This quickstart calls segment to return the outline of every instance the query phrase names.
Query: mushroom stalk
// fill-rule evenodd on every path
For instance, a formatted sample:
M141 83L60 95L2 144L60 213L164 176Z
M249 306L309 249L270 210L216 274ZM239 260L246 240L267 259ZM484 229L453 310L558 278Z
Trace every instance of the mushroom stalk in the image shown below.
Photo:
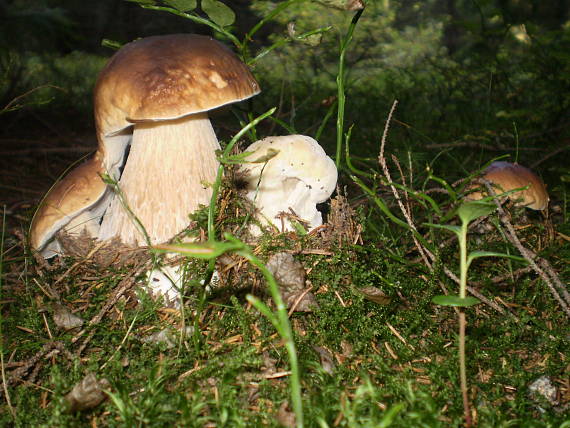
M212 192L210 185L214 181L218 165L215 152L220 147L206 112L173 120L135 123L133 137L127 163L118 184L124 197L124 201L146 230L152 244L165 242L187 227L190 221L188 215L209 202ZM142 246L147 244L143 233L119 198L115 197L105 215L100 230L99 239L104 240L116 237L126 244Z

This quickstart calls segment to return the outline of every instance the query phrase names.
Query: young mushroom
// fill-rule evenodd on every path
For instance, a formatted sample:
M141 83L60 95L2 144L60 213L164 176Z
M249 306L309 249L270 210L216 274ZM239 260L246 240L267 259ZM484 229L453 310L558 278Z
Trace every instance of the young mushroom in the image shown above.
M209 186L214 180L218 165L215 151L220 147L206 112L221 106L249 98L260 92L259 86L247 67L225 46L210 37L186 34L173 35L149 37L127 44L115 54L100 74L95 93L96 122L103 139L123 134L126 128L133 128L129 154L118 185L125 200L115 197L104 216L99 233L99 239L104 240L117 237L125 244L138 246L165 242L183 230L189 223L188 214L208 203L212 192ZM144 235L123 204L124 202L145 229L151 242L146 242Z
M548 206L549 198L546 188L542 180L534 173L529 169L520 165L502 161L496 161L491 164L484 170L481 179L491 182L497 193L507 192L516 189L527 188L513 193L508 196L511 200L515 201L516 205L523 206L536 210L544 210ZM475 191L467 195L467 200L481 200L487 192Z
M277 225L279 230L286 231L295 230L290 218L299 219L308 224L309 230L322 225L322 216L315 206L327 200L335 190L337 179L337 170L335 164L326 154L322 147L311 137L300 135L267 137L252 144L245 150L252 153L246 158L250 163L242 164L241 171L245 174L247 185L247 198L252 201L256 209L256 218L263 224ZM255 235L260 235L260 230L255 226L249 230Z
M99 150L92 158L75 168L60 181L53 186L44 198L33 218L30 230L30 243L33 249L37 250L45 258L49 258L61 253L62 249L56 235L58 231L63 230L71 236L80 236L84 234L91 237L97 236L101 217L107 205L108 193L105 185L100 176L105 170L101 152Z

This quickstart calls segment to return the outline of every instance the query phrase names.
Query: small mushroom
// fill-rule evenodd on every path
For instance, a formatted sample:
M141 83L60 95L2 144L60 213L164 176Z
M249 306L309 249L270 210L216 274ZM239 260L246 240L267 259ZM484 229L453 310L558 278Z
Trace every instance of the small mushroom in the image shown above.
M484 170L481 178L490 182L497 190L497 192L505 192L526 187L528 188L512 193L509 197L518 205L527 207L536 210L544 210L548 206L549 198L546 188L542 180L534 173L529 169L521 165L502 161L496 161L491 164ZM478 200L483 198L486 192L482 192L477 190L467 195L467 200ZM471 188L476 188L472 184Z
M34 216L30 230L30 241L32 248L40 252L43 257L49 258L61 253L61 247L58 241L54 239L57 232L63 229L71 236L78 236L84 233L90 236L97 236L100 220L106 207L109 194L100 175L104 170L102 152L97 152L92 158L74 169L60 181L53 186L44 198Z
M282 224L284 230L296 230L287 217L279 221L281 213L290 214L308 224L310 230L322 225L322 216L315 205L326 201L335 190L337 179L337 170L335 164L326 154L322 147L311 137L300 135L267 137L252 144L245 150L252 153L247 158L251 163L243 164L241 170L246 175L247 189L246 197L252 201L257 211L257 219L263 224ZM250 230L255 235L259 235L259 229L255 227ZM270 159L265 162L259 162L260 159Z

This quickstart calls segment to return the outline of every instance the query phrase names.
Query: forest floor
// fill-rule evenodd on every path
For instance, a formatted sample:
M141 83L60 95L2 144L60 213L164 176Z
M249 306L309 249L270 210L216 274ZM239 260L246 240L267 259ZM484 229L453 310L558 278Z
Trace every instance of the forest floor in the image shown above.
M25 240L32 215L42 196L68 167L95 148L93 135L60 135L56 132L26 132L26 138L2 138L0 200L4 207L1 300L2 308L2 410L0 417L3 426L293 426L295 420L291 408L289 378L291 374L285 349L272 324L245 299L250 293L271 304L262 275L242 258L232 253L218 259L219 284L208 292L200 284L208 263L189 259L183 261L191 273L184 289L185 303L181 310L152 299L141 288L150 259L145 251L118 263L102 263L95 249L82 257L57 258L47 263L31 254ZM440 427L462 426L463 412L458 376L456 311L431 303L435 295L455 292L456 286L444 273L445 268L457 271L457 243L448 239L430 269L424 264L408 233L379 218L372 204L353 183L348 189L348 206L337 196L329 214L328 230L303 236L292 233L268 235L250 244L255 254L264 261L281 252L294 256L306 277L300 285L313 295L314 307L290 315L299 360L306 426L334 427L411 426ZM570 339L568 319L539 276L522 262L486 258L475 264L468 282L490 302L467 309L467 367L472 419L481 426L570 426ZM516 214L512 216L522 243L547 260L566 284L570 278L570 225L559 218ZM472 233L472 248L516 253L496 227L488 233ZM242 216L219 215L218 230L234 232ZM221 201L232 207L240 199L228 179ZM385 191L391 209L397 210L395 200ZM431 234L423 230L429 240L450 236ZM68 324L81 319L81 326Z

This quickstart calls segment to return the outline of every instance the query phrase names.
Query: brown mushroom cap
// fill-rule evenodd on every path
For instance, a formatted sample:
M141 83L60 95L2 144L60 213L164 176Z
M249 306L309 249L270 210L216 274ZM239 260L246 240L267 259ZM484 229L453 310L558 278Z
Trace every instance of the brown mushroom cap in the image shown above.
M97 155L74 169L60 181L54 185L45 197L33 218L30 230L30 242L33 249L42 250L59 230L63 228L75 218L97 203L105 194L106 186L99 175L102 171L102 161ZM51 257L57 248L57 245L43 253L45 257Z
M247 99L259 93L260 87L246 65L240 61L230 49L210 37L191 34L175 34L145 38L130 43L121 48L111 59L100 74L95 90L95 116L98 133L108 135L118 132L136 122L175 119L186 115L207 111L231 103Z
M528 188L514 193L509 197L513 200L517 201L517 205L522 205L535 210L543 210L547 207L549 199L544 183L538 176L529 169L520 165L502 161L496 161L487 167L483 172L482 178L492 183L497 187L499 191L505 192L520 188L528 187ZM468 195L468 199L475 200L482 199L481 192L475 192Z

